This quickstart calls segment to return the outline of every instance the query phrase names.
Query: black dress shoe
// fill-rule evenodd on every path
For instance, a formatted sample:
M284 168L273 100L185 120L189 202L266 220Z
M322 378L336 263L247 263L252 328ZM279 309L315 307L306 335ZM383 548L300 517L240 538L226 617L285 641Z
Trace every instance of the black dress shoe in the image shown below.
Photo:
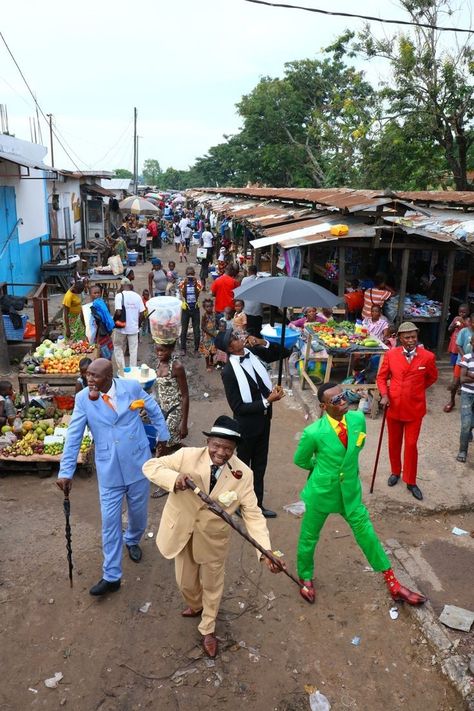
M263 507L261 508L263 516L266 518L275 518L277 517L277 513L271 510L270 510Z
M137 544L133 544L135 545L127 545L129 556L132 561L136 563L140 562L142 558L142 551L139 545Z
M115 581L108 581L102 578L99 582L90 589L90 594L94 596L100 596L105 594L109 592L114 592L119 590L121 584L121 580L119 579Z
M423 500L423 496L421 491L417 485L413 485L407 485L407 488L417 500Z
M395 486L398 482L400 478L401 477L393 474L392 473L388 479L388 486L393 487L391 486Z

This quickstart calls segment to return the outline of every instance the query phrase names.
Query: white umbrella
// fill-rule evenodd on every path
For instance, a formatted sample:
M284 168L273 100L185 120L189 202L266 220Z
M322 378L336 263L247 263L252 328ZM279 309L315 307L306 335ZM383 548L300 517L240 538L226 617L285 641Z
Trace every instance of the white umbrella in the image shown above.
M159 208L144 198L137 196L129 196L119 203L120 210L137 215L144 214L153 214L159 212Z

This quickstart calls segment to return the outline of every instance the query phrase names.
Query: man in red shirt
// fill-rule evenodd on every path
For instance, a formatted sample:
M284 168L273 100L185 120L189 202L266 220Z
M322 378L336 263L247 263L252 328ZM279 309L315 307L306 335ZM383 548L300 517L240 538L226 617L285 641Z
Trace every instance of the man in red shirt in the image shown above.
M211 291L215 298L214 310L217 318L221 318L223 316L225 308L228 307L234 308L234 299L233 290L239 286L239 282L235 278L235 269L233 265L228 265L225 270L224 274L216 279L211 286Z
M418 346L418 329L412 322L406 322L399 325L398 334L401 345L389 351L385 355L377 377L377 386L382 397L380 402L382 406L387 406L387 421L389 441L389 454L391 466L391 474L388 480L388 486L397 485L402 472L401 448L404 439L403 480L415 498L422 501L423 495L416 483L418 454L417 442L426 408L426 390L439 378L433 353Z

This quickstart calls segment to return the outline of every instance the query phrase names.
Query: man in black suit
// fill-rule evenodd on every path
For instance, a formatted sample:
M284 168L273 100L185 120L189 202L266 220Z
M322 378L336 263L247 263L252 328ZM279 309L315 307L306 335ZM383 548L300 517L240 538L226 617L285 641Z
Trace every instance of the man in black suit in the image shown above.
M285 395L281 386L273 387L263 362L270 363L279 359L281 354L286 358L291 354L286 348L282 350L280 345L270 343L263 339L252 336L243 337L230 329L225 332L219 333L215 340L215 344L218 349L228 353L229 359L222 372L222 378L228 403L241 428L242 436L237 448L237 456L253 470L255 492L259 506L266 518L276 518L276 513L264 507L263 503L264 489L264 477L267 463L272 412L272 403L278 401Z

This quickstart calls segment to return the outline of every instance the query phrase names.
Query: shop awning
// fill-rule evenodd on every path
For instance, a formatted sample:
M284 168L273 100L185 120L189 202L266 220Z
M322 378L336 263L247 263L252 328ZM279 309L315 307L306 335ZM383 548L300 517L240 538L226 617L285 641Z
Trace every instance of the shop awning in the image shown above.
M81 190L86 193L90 195L101 197L115 197L115 193L99 185L94 183L94 184L81 184Z
M253 248L258 249L267 247L273 244L279 244L286 249L293 247L302 246L322 242L348 238L373 237L376 233L374 227L365 224L356 218L338 215L326 216L308 220L301 220L264 230L264 237L249 241ZM349 228L349 233L344 237L331 236L330 227L336 224L346 224Z
M48 166L41 161L35 161L28 158L15 153L15 154L3 151L0 151L0 162L5 161L25 168L45 171L54 173L58 172L52 167Z

